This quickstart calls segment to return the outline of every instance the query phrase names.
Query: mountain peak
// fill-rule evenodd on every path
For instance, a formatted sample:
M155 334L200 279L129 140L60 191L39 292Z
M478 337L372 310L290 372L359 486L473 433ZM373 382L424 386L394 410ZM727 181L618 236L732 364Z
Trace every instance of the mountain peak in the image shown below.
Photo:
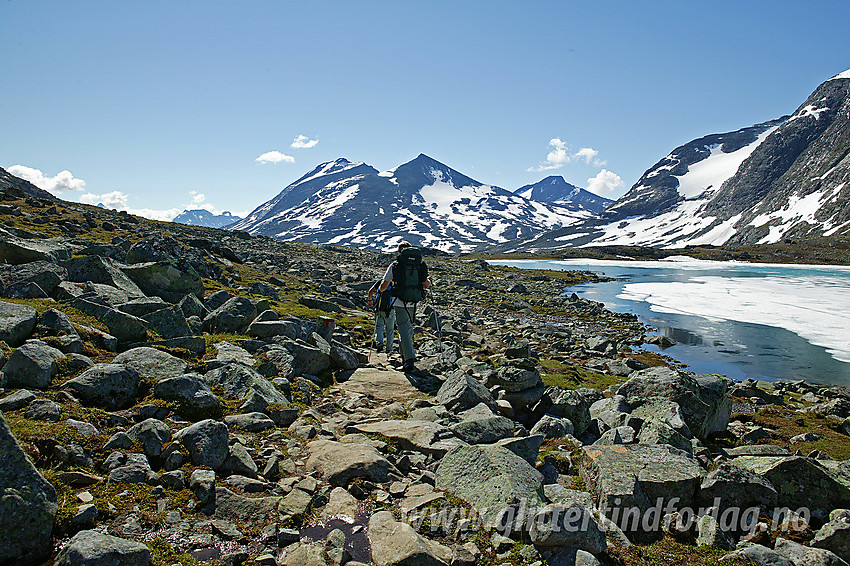
M850 79L850 69L847 70L829 79L831 82L831 80Z

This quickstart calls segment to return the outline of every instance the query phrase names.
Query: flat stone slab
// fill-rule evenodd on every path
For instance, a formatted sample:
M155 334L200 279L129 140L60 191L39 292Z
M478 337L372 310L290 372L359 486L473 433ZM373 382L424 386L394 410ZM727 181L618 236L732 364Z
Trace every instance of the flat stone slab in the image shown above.
M426 394L414 387L404 373L393 370L373 368L358 368L346 382L342 383L339 387L343 393L358 393L379 401L390 402L406 402L426 397Z
M351 426L348 430L366 434L376 434L384 436L397 443L400 448L406 450L411 450L426 454L432 454L439 457L458 444L465 444L453 438L442 442L441 438L447 436L450 431L447 427L435 422L418 420L389 420L369 423L358 423Z

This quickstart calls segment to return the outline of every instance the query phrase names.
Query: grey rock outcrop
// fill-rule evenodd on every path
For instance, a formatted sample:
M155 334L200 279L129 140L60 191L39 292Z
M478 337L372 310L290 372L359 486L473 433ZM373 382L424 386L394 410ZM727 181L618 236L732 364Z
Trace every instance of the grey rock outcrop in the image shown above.
M131 367L121 364L96 364L77 377L65 383L63 387L70 389L83 401L91 405L96 405L111 410L124 408L132 404L135 400L141 378L136 370Z
M11 346L16 347L22 344L32 333L36 325L38 317L37 311L33 307L0 301L0 340L4 341Z
M92 530L84 530L76 534L60 551L53 566L149 566L151 562L151 556L150 549L142 543L105 534Z

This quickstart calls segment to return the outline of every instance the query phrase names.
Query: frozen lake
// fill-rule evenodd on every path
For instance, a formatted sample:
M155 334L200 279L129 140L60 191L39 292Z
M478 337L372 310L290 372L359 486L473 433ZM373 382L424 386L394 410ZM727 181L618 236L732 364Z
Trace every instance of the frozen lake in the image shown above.
M721 373L739 379L750 377L761 379L804 379L814 382L850 385L850 266L758 264L706 261L677 257L659 261L572 260L554 261L521 260L491 262L530 269L586 270L622 280L581 285L570 288L582 297L601 302L612 311L635 313L644 322L658 328L659 332L676 340L678 344L662 351L667 355L688 364L692 370L701 373Z

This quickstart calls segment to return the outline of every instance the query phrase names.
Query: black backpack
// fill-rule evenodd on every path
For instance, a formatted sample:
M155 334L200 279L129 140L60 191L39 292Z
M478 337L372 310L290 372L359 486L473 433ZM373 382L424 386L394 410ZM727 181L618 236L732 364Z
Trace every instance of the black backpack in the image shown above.
M390 285L384 292L378 291L376 299L374 304L375 308L375 312L382 313L387 315L392 311L393 305L392 285Z
M399 253L393 268L393 296L404 302L418 302L424 299L424 291L422 284L427 278L427 267L422 261L421 251L415 247L406 247Z

